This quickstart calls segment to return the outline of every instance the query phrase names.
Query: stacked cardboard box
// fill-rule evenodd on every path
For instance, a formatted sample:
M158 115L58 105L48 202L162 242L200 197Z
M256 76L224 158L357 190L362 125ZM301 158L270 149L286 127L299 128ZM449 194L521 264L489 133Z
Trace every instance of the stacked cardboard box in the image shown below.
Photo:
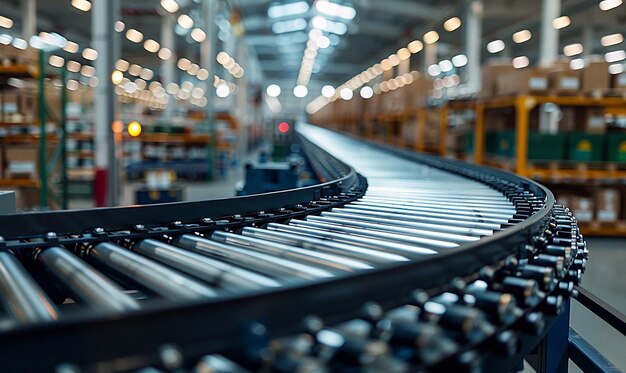
M35 145L6 145L4 149L5 153L6 167L3 175L8 178L19 179L36 179L38 174L38 164L39 148Z
M524 68L522 69L516 69L505 73L499 74L496 78L496 84L495 93L499 96L506 96L528 94L535 94L539 95L547 93L549 86L549 74L545 71L529 68Z

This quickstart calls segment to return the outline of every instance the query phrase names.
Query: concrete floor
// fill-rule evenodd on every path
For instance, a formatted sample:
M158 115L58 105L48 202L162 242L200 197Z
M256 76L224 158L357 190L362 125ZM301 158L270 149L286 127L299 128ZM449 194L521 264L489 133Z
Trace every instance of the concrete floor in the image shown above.
M595 294L622 312L626 314L626 239L606 238L593 238L588 238L588 245L590 252L590 257L582 286L590 290ZM571 324L574 329L620 369L626 372L626 346L623 336L610 327L575 301L572 301ZM211 182L197 182L185 184L185 199L191 201L198 200L230 197L235 195L235 186L243 177L242 167L231 172L222 180ZM141 184L133 183L124 186L122 196L123 204L134 204L134 190ZM582 371L570 361L570 372L578 372ZM533 372L532 368L526 366L523 372ZM73 208L87 207L78 205Z

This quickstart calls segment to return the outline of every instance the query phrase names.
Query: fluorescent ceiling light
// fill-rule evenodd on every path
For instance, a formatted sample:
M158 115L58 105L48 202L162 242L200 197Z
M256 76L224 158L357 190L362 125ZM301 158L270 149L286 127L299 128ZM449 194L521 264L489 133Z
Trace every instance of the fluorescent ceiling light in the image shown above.
M605 53L605 60L609 63L611 63L619 61L626 59L626 52L623 50L616 50L618 51L613 51Z
M90 10L92 6L92 5L89 1L85 0L72 0L71 3L72 6L82 11L86 12Z
M267 11L268 17L273 18L277 18L295 15L306 13L309 9L308 3L304 1L299 1L294 3L284 4L279 4L270 6Z
M583 45L579 43L573 43L575 44L571 44L564 46L563 51L564 55L569 57L577 55L583 52Z
M322 96L329 98L335 95L335 89L333 86L329 85L326 85L322 87L321 92Z
M461 26L461 20L457 17L453 17L444 22L443 26L446 31L451 32L457 29Z
M0 16L0 27L6 28L8 29L12 27L13 25L13 21L9 18L2 16Z
M614 45L621 43L624 39L622 34L620 33L617 33L613 34L607 35L601 38L601 44L606 47Z
M451 60L454 66L457 67L462 67L466 65L468 61L468 60L467 56L463 54L459 54L459 55L454 56Z
M327 0L317 0L315 3L315 8L320 12L329 16L342 18L344 19L351 20L355 18L356 14L356 10L350 6L346 6L334 3Z
M428 44L432 44L438 41L439 39L439 34L435 31L433 30L426 33L423 38L425 43Z
M297 31L304 30L307 26L307 21L303 18L295 18L297 19L276 22L272 24L272 31L277 34Z
M372 88L369 86L365 86L361 88L360 92L360 96L365 99L368 99L372 97L374 93Z
M187 29L187 30L192 28L194 24L193 20L190 16L186 14L183 14L178 17L177 22L182 28Z
M615 8L621 5L622 4L622 0L604 0L599 3L599 8L604 11L607 11Z
M562 16L560 17L556 18L552 21L552 25L556 30L562 29L570 25L571 22L569 17L567 16Z
M294 96L300 98L306 97L308 93L308 89L306 86L302 85L298 85L294 87L293 92Z
M512 35L512 38L515 43L522 43L527 41L531 39L532 35L530 31L526 29L527 30L522 30L517 32Z
M520 56L513 59L512 62L513 67L517 69L527 67L529 64L529 60L527 56Z
M423 49L423 43L419 40L415 40L411 42L410 42L407 47L411 53L415 54L416 53L417 53Z
M497 53L502 51L505 47L505 43L501 40L498 39L488 43L487 45L487 49L489 53Z
M331 21L322 16L314 16L311 21L312 26L321 30L339 35L344 35L347 31L347 27L345 23Z
M179 10L179 6L177 2L174 0L161 0L160 3L163 8L170 13L174 13L178 11Z
M340 97L345 100L351 100L353 97L353 93L352 89L348 88L342 88L340 92Z

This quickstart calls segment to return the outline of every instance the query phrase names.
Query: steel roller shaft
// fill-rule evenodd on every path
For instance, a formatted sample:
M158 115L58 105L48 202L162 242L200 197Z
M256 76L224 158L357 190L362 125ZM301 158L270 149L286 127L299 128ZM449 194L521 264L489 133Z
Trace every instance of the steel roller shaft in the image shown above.
M105 242L86 249L84 254L87 259L102 266L112 269L124 276L135 281L153 291L172 301L186 301L197 300L205 297L209 298L216 296L216 292L209 287L157 263L133 253L126 249L112 243Z
M60 246L46 248L37 254L37 258L56 278L90 306L99 312L116 312L139 309L139 304L132 298L123 292L119 286L84 262Z
M9 252L0 252L0 294L9 311L13 317L21 322L29 323L46 322L56 320L60 317L57 308L38 285L30 276L13 254Z

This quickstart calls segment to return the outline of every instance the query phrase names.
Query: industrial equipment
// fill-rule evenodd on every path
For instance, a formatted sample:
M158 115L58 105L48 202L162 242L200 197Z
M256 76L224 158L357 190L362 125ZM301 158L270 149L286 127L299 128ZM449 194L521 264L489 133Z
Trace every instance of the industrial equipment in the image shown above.
M210 201L0 216L0 296L3 302L0 342L1 363L4 370L128 371L143 368L226 372L263 371L289 372L314 370L325 371L513 371L520 366L550 329L555 320L569 311L569 299L584 272L588 251L571 212L556 204L552 193L538 183L501 171L367 143L302 123L294 134L321 183L296 189Z

